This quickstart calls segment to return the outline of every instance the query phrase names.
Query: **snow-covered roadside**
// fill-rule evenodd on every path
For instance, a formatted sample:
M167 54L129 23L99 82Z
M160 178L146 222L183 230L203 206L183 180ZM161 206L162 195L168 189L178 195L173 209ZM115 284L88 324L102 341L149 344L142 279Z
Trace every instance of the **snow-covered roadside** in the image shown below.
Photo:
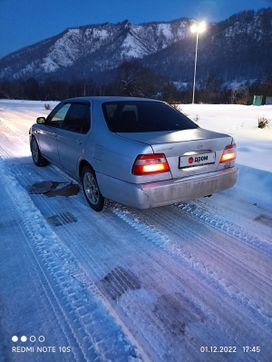
M241 165L239 165L239 179L236 185L232 189L226 192L234 198L246 201L254 205L257 205L266 210L272 212L272 173L258 169L253 168Z
M198 104L192 105L185 104L179 106L179 109L187 115L202 127L211 130L231 134L234 138L238 147L238 154L237 163L257 169L272 172L272 162L270 157L272 149L272 106L255 106L233 105L216 105ZM262 117L270 121L270 127L262 130L257 127L259 118Z

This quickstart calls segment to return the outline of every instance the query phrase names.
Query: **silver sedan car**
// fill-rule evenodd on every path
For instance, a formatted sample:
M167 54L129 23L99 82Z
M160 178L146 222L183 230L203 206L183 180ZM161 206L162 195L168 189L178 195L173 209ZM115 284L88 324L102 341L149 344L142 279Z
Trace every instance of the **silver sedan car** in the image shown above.
M81 182L86 199L94 210L99 211L103 209L105 198L136 208L143 209L166 205L207 196L231 187L235 184L237 177L237 170L234 165L236 154L235 144L231 136L202 129L187 117L164 102L150 99L113 97L84 97L64 100L45 118L40 116L30 130L30 144L34 163L39 167L51 162L58 166L75 179Z

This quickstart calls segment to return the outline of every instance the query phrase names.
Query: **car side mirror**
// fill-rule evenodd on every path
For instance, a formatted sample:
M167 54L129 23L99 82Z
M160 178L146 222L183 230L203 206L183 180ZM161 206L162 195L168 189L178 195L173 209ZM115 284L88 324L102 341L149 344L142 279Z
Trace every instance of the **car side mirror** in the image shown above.
M45 124L46 122L46 118L44 117L39 117L36 119L36 123L39 124Z

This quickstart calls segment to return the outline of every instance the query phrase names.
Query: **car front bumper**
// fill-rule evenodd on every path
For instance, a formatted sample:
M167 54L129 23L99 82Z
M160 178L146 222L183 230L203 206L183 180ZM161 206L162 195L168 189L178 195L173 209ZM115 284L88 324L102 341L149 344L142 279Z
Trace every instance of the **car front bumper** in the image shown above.
M97 178L100 189L103 196L128 206L140 209L144 209L156 207L173 204L177 202L187 201L207 196L217 192L222 191L231 187L236 183L238 175L238 170L234 167L226 169L179 179L155 182L143 184L135 184L126 182L101 174L97 174Z

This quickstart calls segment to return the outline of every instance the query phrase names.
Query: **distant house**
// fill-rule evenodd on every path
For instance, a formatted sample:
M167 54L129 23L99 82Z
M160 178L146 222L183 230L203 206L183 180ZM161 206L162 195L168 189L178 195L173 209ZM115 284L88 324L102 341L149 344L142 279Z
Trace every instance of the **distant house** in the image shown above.
M268 105L272 105L272 96L267 96L265 100L265 104Z
M253 105L259 106L262 105L272 105L272 96L266 96L266 97L262 95L254 95L253 101Z
M261 106L263 103L263 95L254 95L253 101L253 105L257 106Z

